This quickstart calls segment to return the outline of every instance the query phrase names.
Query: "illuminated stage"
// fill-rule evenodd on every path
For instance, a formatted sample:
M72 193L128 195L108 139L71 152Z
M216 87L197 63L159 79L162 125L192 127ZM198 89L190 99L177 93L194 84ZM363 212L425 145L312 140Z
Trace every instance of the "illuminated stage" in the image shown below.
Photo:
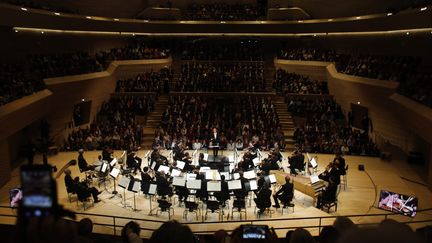
M184 205L179 208L177 200L174 205L174 214L171 218L183 223L187 223L195 233L210 233L220 229L231 230L244 223L265 224L275 228L280 237L284 237L289 227L308 227L312 234L317 235L319 225L324 226L332 223L336 215L362 215L351 218L356 223L367 223L380 222L386 216L363 216L375 214L385 214L389 212L377 209L379 194L381 189L397 192L407 195L416 196L419 201L419 209L432 208L432 194L427 187L402 179L401 176L414 181L422 182L406 162L395 159L390 162L376 158L357 156L344 156L349 167L346 188L341 187L338 196L338 207L336 213L333 207L329 214L314 207L312 198L296 190L293 201L295 205L294 212L291 208L283 210L272 208L272 215L265 214L258 219L255 210L255 205L252 199L251 207L247 201L247 220L242 214L242 221L236 212L231 220L231 213L232 199L229 203L229 208L224 209L223 222L219 218L219 214L209 213L206 220L202 217L206 210L203 210L197 220L195 213L188 213L187 219L183 219ZM148 238L154 229L158 228L161 222L169 220L166 212L157 216L149 214L151 208L157 208L157 202L152 200L150 208L150 198L140 192L135 194L134 201L134 193L118 186L118 181L116 181L116 189L121 197L112 194L114 184L112 179L105 185L98 186L95 178L93 185L103 192L98 197L103 200L84 211L81 203L77 203L76 195L72 197L72 202L69 202L64 183L64 175L60 169L69 161L77 158L78 152L63 152L49 158L49 162L58 167L59 171L57 181L59 202L66 208L79 213L78 218L89 217L95 222L94 232L113 234L114 229L111 225L116 224L116 235L120 233L121 227L132 218L139 223L142 228L141 237ZM9 202L8 190L19 185L18 168L13 173L14 177L0 191L1 205L6 206ZM330 155L318 154L318 169L317 173L321 173L334 156ZM83 154L89 164L95 162L100 151L90 151ZM414 220L432 219L431 211L418 213ZM72 172L72 177L77 176L84 179L84 174L79 173L78 165L69 167ZM413 220L409 216L393 215L388 217L404 222ZM11 209L1 208L0 214L12 214ZM13 223L13 218L2 217L1 222ZM220 155L230 156L233 152L225 151L219 151ZM138 152L138 157L144 157L147 151L142 150ZM410 224L414 228L423 227L423 223ZM364 165L365 171L357 170L359 163ZM114 155L119 157L122 151L117 151ZM206 208L200 202L199 207L204 209ZM267 153L263 152L263 158L267 158ZM283 166L287 166L287 162L284 158ZM147 165L147 160L143 160L143 166ZM283 153L286 159L289 155L288 153ZM168 151L162 152L167 155ZM98 216L89 214L98 214Z

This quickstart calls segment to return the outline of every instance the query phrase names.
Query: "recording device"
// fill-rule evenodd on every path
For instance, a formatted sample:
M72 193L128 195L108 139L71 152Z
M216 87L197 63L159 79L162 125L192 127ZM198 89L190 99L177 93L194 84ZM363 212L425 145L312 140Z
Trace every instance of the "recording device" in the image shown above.
M266 239L266 235L269 230L267 225L241 225L242 234L242 238L245 239Z
M45 165L25 165L21 167L21 173L22 199L18 216L25 220L34 217L41 217L50 215L55 213L58 208L57 199L56 183L55 182L51 175L52 171L51 166Z

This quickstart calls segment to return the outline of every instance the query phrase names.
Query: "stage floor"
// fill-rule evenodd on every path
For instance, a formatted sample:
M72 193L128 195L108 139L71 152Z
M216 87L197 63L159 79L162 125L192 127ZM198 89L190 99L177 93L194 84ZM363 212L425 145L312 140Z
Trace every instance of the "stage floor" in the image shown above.
M338 210L334 213L334 208L328 213L314 208L312 198L296 190L294 199L295 211L285 210L283 216L280 209L273 209L273 214L261 216L260 221L253 224L265 224L275 227L294 227L318 225L320 219L298 219L327 216L377 214L387 212L377 208L379 192L383 189L417 197L419 201L419 209L432 208L432 193L426 186L420 185L401 178L403 177L413 181L424 183L420 178L406 162L394 158L391 162L369 157L355 156L344 156L349 167L347 178L347 187L340 190L338 197ZM134 218L142 227L150 230L142 230L142 237L147 238L151 235L151 229L159 228L160 222L152 222L147 220L168 220L168 215L164 213L158 216L149 216L150 206L150 200L141 193L136 194L135 199L136 207L138 211L134 211L134 196L132 192L126 191L117 186L117 192L127 199L125 207L123 198L117 197L112 198L113 180L108 184L106 188L102 185L99 189L104 192L98 197L103 200L84 211L80 202L77 206L75 195L71 203L69 203L64 183L64 174L59 174L57 179L59 203L66 208L78 213L99 214L107 215L107 217L86 215L78 215L78 219L84 217L89 217L95 222L103 224L113 224L113 216ZM253 200L251 206L247 208L247 220L240 221L238 214L234 214L234 219L227 220L227 213L231 213L231 209L226 209L222 223L216 214L210 214L206 220L201 217L197 220L194 213L189 213L187 220L183 219L184 206L179 207L177 202L174 206L174 216L171 218L183 223L188 223L194 232L213 232L220 229L231 230L244 223L257 219ZM5 186L0 189L0 205L5 206L9 205L9 189L19 186L19 170L15 168L11 179ZM62 152L49 158L49 162L60 170L69 160L77 158L78 152ZM333 159L333 155L318 154L318 173L322 172L329 161ZM353 217L352 220L357 223L367 223L380 222L385 216L378 217ZM89 164L95 161L101 151L88 151L84 155ZM107 226L94 226L94 232L107 233L112 234L114 229ZM432 219L432 211L417 213L415 220ZM411 221L412 218L399 215L393 215L390 217L403 222ZM83 178L85 174L80 174L77 165L70 167L73 176L79 176ZM0 222L14 224L14 218L1 217ZM10 209L0 207L0 214L11 214L15 212ZM322 225L331 224L335 218L322 219ZM280 237L284 237L287 229L275 230ZM129 220L115 219L117 225L123 225ZM309 228L313 236L318 234L318 228ZM412 228L424 227L424 223L411 224ZM140 150L138 156L143 157L148 150ZM365 165L365 172L357 169L359 164ZM223 155L232 155L230 151L223 151ZM119 156L122 151L117 151L114 156ZM157 206L157 202L153 201L152 207ZM121 227L114 230L119 234ZM267 153L263 152L263 158L267 157ZM288 157L289 153L284 153L284 157ZM282 165L287 166L285 159ZM96 181L93 186L97 187Z

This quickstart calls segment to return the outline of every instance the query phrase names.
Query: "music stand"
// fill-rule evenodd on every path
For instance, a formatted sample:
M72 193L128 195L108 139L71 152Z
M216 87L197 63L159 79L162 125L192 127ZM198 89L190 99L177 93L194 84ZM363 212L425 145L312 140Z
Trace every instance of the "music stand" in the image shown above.
M141 181L139 180L136 180L132 181L131 180L131 184L133 182L133 184L131 190L133 192L134 200L134 206L133 211L138 212L136 211L140 211L142 210L137 210L136 205L136 196L134 195L140 191L141 185Z
M123 207L125 208L127 207L126 202L126 197L125 192L131 182L130 178L129 178L126 176L122 176L118 183L119 187L123 188L124 189L123 200Z
M239 180L231 180L233 181L228 181L228 188L230 191L235 190L241 190L242 188L241 181Z
M150 203L149 208L150 206L150 210L148 215L151 216L155 214L152 214L153 210L157 208L152 208L152 195L153 197L156 193L157 188L157 184L151 183L146 185L143 191L144 194L149 195Z
M208 181L207 184L207 191L210 192L220 192L221 190L221 182L219 181Z
M114 181L114 190L112 192L113 196L110 198L112 198L117 195L121 196L120 197L122 196L118 194L118 191L116 189L116 180L119 174L120 174L120 170L114 167L114 169L113 167L110 173L110 176L113 177Z

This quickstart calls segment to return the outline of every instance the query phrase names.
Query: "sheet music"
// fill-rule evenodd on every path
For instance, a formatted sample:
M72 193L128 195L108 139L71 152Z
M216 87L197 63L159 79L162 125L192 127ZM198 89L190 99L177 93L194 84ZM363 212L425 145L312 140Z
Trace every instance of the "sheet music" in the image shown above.
M197 176L196 174L192 173L187 173L186 175L186 179L189 180L195 180Z
M244 172L243 177L247 179L252 179L256 178L256 174L255 171L251 170L252 171L248 171Z
M157 194L156 193L157 185L155 184L150 184L149 189L149 190L148 194L153 195Z
M113 166L117 163L117 159L115 157L110 163L111 166Z
M209 157L208 153L204 153L204 160L207 161L208 161L208 155Z
M270 182L271 184L276 183L276 178L274 174L270 174L272 175L269 175Z
M113 178L117 178L120 172L120 170L116 168L113 168L110 174Z
M205 176L206 180L221 180L219 172L216 170L209 170L211 171L206 171L206 172Z
M119 180L119 181L118 185L123 188L127 188L131 180L128 177L124 176Z
M201 189L201 180L187 180L186 185L187 188L190 189L194 189L198 190Z
M223 174L225 178L225 180L230 180L231 178L231 174L228 172L220 172L221 177Z
M200 167L199 173L203 173L211 170L211 168L210 167L202 166L204 167Z
M255 166L257 166L260 162L259 158L257 158L259 157L255 158L252 160Z
M241 182L240 180L231 180L233 181L228 181L228 189L231 190L237 190L242 189Z
M317 162L315 158L312 158L310 161L310 163L313 168L317 167Z
M173 169L171 172L171 176L175 177L179 177L181 175L181 171L176 169Z
M153 171L156 165L156 162L151 162L151 166L150 166Z
M233 176L234 181L235 180L240 179L240 174L238 173L234 173Z
M212 192L217 192L221 191L221 182L219 181L211 181L207 182L207 191Z
M101 167L101 170L100 171L104 173L105 173L108 166L108 164L107 163L103 163Z
M133 188L132 186L132 191L136 193L140 191L141 187L141 181L134 181Z
M257 181L255 180L251 180L249 181L251 190L253 191L258 189L257 185Z
M184 167L186 163L183 161L177 160L177 164L176 167L182 170Z
M173 180L173 185L175 186L179 186L184 187L186 184L186 179L183 177L174 177Z
M229 155L228 158L229 162L232 163L234 162L234 155Z
M319 181L320 180L318 176L314 175L312 175L311 177L310 175L310 180L312 184L313 184Z
M169 167L164 165L160 165L158 169L159 172L163 171L166 173L164 174L169 174L170 167L169 169Z

